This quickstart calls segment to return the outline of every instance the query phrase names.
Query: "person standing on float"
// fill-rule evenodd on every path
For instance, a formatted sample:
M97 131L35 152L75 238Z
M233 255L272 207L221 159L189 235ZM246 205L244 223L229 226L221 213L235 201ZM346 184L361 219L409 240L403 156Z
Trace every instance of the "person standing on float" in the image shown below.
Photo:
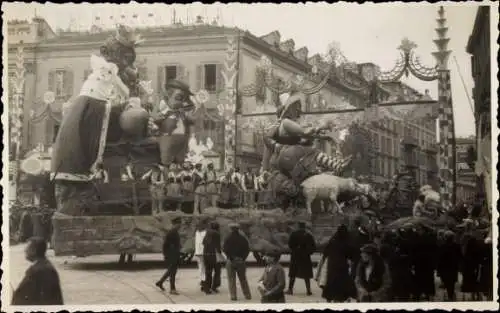
M188 144L193 125L193 119L187 113L194 109L196 105L189 99L193 94L187 84L177 80L171 80L165 84L164 100L165 105L160 108L160 113L153 117L153 120L159 127L161 135L159 138L159 143L161 162L164 166L169 166L173 163L181 165L185 163L185 159L188 151Z
M74 99L63 120L53 147L51 167L51 178L55 180L55 195L58 211L63 214L74 215L91 212L96 213L98 209L98 203L96 193L91 181L93 175L102 168L104 148L107 142L119 141L123 133L119 124L119 117L132 97L137 97L139 91L137 70L133 64L136 58L135 47L139 42L138 38L129 27L119 25L116 35L108 39L106 43L100 48L100 56L92 55L91 60L92 72L84 83L78 96Z

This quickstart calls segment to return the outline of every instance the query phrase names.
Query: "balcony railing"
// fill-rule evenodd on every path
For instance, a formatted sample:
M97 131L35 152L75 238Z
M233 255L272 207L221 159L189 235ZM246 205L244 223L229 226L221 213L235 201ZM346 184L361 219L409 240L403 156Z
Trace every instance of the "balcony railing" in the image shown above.
M417 147L419 146L418 141L417 139L409 136L406 136L402 139L401 143L403 146L408 147Z

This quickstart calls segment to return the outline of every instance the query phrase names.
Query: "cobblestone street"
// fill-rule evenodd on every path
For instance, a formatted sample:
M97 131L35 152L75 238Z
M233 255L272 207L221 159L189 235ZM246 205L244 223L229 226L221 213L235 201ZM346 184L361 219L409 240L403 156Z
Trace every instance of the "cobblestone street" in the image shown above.
M180 296L169 296L168 289L168 282L164 283L168 290L162 293L153 283L164 273L159 255L139 255L135 264L130 269L122 269L117 265L118 256L95 256L87 258L55 257L50 249L48 256L58 270L60 276L65 304L69 305L124 304L153 304L172 303L176 304L199 303L231 303L228 291L226 273L224 269L222 273L222 283L219 294L207 295L201 292L198 279L198 272L194 263L180 269L177 275L177 288L180 293ZM17 245L10 248L10 272L11 288L16 288L29 265L24 256L25 245ZM238 303L260 303L260 298L257 289L257 281L261 276L263 268L256 265L250 257L250 264L247 270L247 274L253 297L250 301L245 300L238 286ZM312 282L313 296L305 296L305 286L302 280L297 280L295 290L295 295L287 297L287 302L303 303L312 302L325 302L321 298L321 292L316 283ZM284 263L288 262L288 256L283 256Z

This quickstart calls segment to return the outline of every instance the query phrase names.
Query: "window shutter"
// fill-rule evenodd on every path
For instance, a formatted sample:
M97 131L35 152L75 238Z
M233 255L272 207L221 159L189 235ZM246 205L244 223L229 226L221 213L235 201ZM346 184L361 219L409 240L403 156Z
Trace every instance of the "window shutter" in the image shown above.
M217 92L221 92L224 88L224 80L222 75L223 65L221 64L216 64L216 90Z
M148 70L147 66L140 66L138 69L139 80L148 80Z
M176 68L176 79L183 82L188 83L188 81L186 79L185 67L182 65L177 65Z
M63 85L64 91L64 95L66 101L68 99L73 95L74 91L74 75L72 70L68 68L66 68L64 74L64 82L63 80L64 87Z
M203 77L204 71L204 67L203 65L199 65L197 66L196 75L197 75L196 88L198 90L203 89L205 88L204 83Z
M48 81L48 90L54 92L55 92L55 74L56 74L54 70L52 70L49 72Z
M87 69L85 70L84 71L83 80L86 81L92 72L92 70L91 69Z
M164 90L165 72L165 67L163 66L159 66L157 70L157 93L161 95L162 94Z

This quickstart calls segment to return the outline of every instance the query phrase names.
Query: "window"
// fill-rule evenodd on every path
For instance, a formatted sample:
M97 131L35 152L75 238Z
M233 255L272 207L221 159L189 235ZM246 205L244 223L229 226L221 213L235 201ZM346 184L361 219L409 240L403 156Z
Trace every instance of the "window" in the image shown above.
M217 83L217 68L216 64L205 64L204 67L204 85L206 90L210 92L214 92L216 91Z
M63 70L57 70L55 73L55 88L54 92L56 97L60 97L64 96L64 81L65 71Z
M171 80L177 79L177 66L166 66L165 69L165 82L169 82Z

